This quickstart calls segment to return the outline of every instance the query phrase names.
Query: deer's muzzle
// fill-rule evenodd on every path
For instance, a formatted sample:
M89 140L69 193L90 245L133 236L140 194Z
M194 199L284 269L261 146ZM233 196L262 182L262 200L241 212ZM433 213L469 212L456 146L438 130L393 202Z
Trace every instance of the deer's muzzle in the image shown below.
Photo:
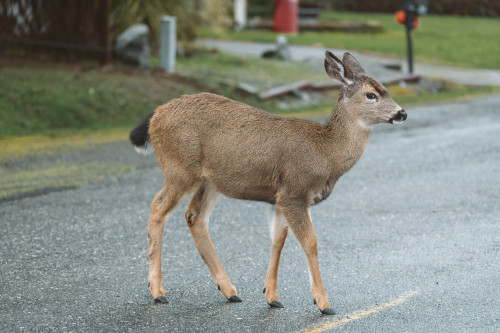
M404 111L406 110L401 109L394 117L390 119L390 124L399 123L407 119L407 113Z

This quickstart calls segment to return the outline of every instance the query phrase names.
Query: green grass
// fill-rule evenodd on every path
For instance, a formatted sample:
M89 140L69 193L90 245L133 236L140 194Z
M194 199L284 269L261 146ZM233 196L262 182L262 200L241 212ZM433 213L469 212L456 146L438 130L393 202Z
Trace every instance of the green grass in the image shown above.
M208 53L200 53L196 58L178 59L176 71L180 74L203 79L203 82L213 85L224 81L230 79L235 83L245 82L252 85L262 90L302 80L316 81L316 82L329 80L323 69L322 65L318 66L313 66L308 64L296 62L288 62L272 59L264 60L254 57L237 56L223 53L214 54Z
M262 90L278 85L305 79L316 80L327 79L326 74L316 72L305 64L264 61L250 57L244 58L223 54L200 53L197 57L186 59L178 59L177 72L183 76L169 76L157 71L144 71L119 68L104 73L97 68L89 70L50 68L46 65L41 68L0 68L0 137L33 134L53 134L114 127L133 126L156 107L182 95L207 91L216 92L261 108L268 108L273 101L263 102L256 97L243 94L233 88L237 83L243 82L251 84ZM221 84L228 79L232 79L234 84Z
M287 110L279 109L274 100L260 100L257 96L244 93L235 88L238 82L252 83L260 91L279 85L306 79L315 82L329 80L320 66L316 67L305 63L294 63L260 59L253 57L240 57L226 54L202 52L195 57L179 60L177 67L179 73L185 76L168 75L156 70L133 70L120 67L113 67L105 71L96 68L88 70L65 68L45 65L38 69L33 65L26 67L0 69L0 138L23 135L63 135L115 128L130 128L156 107L182 95L207 91L215 92L268 111L286 115L298 116L325 110L330 111L336 99L336 91L329 91L322 99L321 106ZM401 104L427 103L473 95L498 92L498 88L483 87L473 88L457 85L449 85L443 92L435 93L395 87L390 89L393 97Z
M500 20L493 18L461 17L456 16L422 16L420 28L414 32L414 49L416 60L421 61L468 67L481 68L500 69ZM395 22L393 14L323 12L321 18L327 20L349 20L360 21L375 20L383 23L385 27L384 33L353 33L331 32L305 32L288 36L290 43L298 45L321 45L325 47L346 49L387 55L402 58L406 57L406 41L405 30L403 26ZM199 37L261 42L275 42L276 34L270 31L252 30L237 32L231 30L215 29L200 29Z
M98 69L85 72L70 69L2 68L0 72L0 136L46 133L65 131L72 132L76 130L123 126L136 122L156 107L183 93L191 93L200 92L193 85L181 82L170 82L167 78L148 75L130 75L118 73L102 73Z

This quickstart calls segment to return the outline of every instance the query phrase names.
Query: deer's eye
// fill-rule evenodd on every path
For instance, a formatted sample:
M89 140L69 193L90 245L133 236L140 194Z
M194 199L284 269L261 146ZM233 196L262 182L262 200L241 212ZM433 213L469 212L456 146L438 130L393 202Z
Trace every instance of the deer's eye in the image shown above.
M368 93L365 95L368 99L372 100L377 98L375 94L371 93Z

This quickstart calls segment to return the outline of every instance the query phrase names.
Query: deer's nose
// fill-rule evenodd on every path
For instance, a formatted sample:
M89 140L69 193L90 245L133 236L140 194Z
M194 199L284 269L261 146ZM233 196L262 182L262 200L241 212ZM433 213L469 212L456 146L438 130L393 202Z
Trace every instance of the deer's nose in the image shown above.
M405 109L404 111L403 109L398 112L400 114L401 118L403 121L407 119L407 112L406 114Z
M403 121L407 119L407 114L404 109L402 109L396 114L397 115L393 117L393 120L398 121Z

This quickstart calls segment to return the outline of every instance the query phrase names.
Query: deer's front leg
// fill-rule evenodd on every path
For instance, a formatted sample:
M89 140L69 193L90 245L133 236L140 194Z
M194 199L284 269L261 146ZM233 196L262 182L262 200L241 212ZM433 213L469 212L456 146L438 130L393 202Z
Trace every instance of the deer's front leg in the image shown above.
M319 269L317 243L316 235L310 217L308 205L300 200L285 200L280 197L279 204L281 212L286 219L289 227L299 242L306 256L307 263L310 277L311 291L314 302L322 313L331 315L335 314L326 296L324 288L322 283Z
M284 306L279 302L277 291L277 279L280 256L288 233L288 229L285 218L281 214L280 210L275 206L273 214L273 220L271 226L271 232L272 244L270 260L268 269L264 285L265 286L264 291L268 304L272 307L281 308Z

